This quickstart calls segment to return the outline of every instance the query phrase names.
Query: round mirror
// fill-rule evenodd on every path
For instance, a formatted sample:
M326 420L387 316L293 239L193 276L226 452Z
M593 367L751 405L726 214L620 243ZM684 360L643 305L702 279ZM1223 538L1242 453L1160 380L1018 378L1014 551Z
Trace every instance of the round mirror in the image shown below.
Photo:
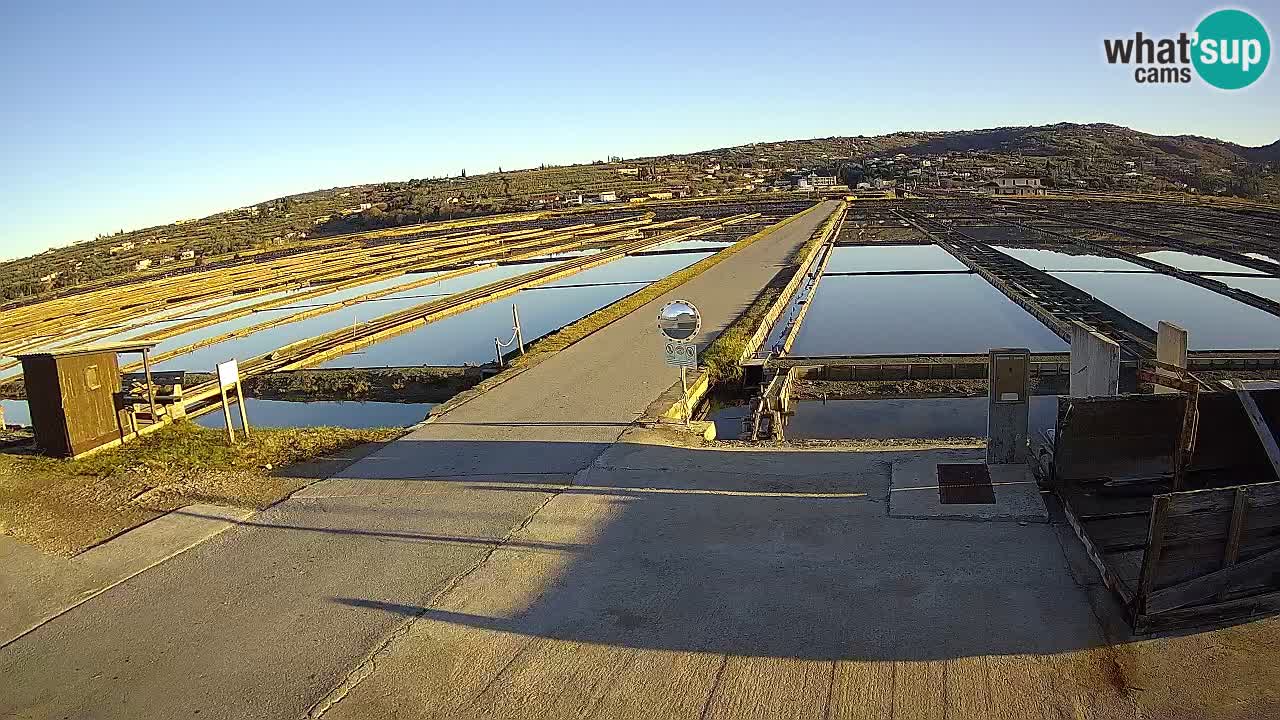
M687 341L699 332L700 326L700 314L697 308L691 303L681 300L667 303L659 313L658 322L658 328L666 337L672 340Z

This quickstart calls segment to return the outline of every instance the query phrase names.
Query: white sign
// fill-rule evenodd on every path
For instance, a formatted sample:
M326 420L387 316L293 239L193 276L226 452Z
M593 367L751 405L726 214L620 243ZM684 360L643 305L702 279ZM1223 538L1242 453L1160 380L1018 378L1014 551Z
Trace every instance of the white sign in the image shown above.
M239 380L238 365L236 360L233 359L226 362L219 363L216 368L220 387L224 389L234 387Z
M669 340L664 344L665 358L666 364L671 366L697 369L697 346L691 343L674 340Z
M658 317L658 329L668 339L678 341L688 341L699 332L701 322L699 310L689 301L677 300L666 304L661 310Z

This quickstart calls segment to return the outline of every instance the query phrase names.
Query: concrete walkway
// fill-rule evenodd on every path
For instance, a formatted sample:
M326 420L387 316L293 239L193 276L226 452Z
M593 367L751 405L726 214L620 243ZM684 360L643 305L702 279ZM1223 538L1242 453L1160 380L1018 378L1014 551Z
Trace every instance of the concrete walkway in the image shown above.
M117 585L0 650L0 673L7 687L0 697L0 716L126 718L205 715L218 718L301 717L336 688L353 685L371 666L364 661L410 627L404 614L369 610L369 606L428 607L479 567L561 489L599 457L677 376L663 365L654 322L658 300L349 468L341 477L323 482L162 565ZM714 335L746 307L783 262L836 207L829 203L729 258L673 293L697 303L704 313L704 340Z
M180 511L162 515L107 542L70 558L46 554L9 536L0 536L0 596L0 647L115 585L149 569L220 533L252 514L252 510L197 504Z
M336 598L375 617L395 614L417 621L369 662L323 707L326 720L378 718L956 718L1134 718L1138 711L1116 676L1084 589L1073 581L1053 527L1047 524L894 519L887 512L891 467L920 460L921 453L778 449L726 451L681 449L646 443L638 430L608 450L481 566L429 607L357 597ZM929 452L935 461L976 461L982 450ZM536 491L529 484L507 488L514 496Z

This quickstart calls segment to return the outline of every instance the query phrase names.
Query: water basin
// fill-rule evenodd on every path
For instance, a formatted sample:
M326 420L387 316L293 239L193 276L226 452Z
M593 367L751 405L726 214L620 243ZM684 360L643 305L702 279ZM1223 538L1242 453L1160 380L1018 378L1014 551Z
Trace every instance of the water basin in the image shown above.
M308 402L269 400L248 398L245 407L251 427L278 428L303 427L339 427L356 429L380 427L405 427L423 421L434 403L361 402L357 401L320 401ZM199 416L195 421L204 427L224 428L225 421L221 411ZM240 428L238 409L232 407L233 427Z
M791 352L796 355L906 354L984 352L993 347L1025 347L1034 352L1063 351L1068 345L1041 323L975 274L939 275L833 276L822 279Z

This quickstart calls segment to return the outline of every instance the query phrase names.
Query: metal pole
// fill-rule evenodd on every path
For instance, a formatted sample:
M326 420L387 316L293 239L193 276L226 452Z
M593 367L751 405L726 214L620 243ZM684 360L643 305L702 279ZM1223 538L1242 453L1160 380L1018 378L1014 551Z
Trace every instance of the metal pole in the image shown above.
M237 402L239 407L239 412L242 423L242 428L246 438L250 437L250 428L245 405L245 401L240 381L237 379L235 385Z
M230 444L234 444L235 438L230 411L229 410L226 388L220 383L220 390L222 407L226 428L227 437Z
M498 368L501 369L503 366L502 350L502 346L499 338L494 337L495 343L496 363Z
M150 408L152 423L158 423L159 419L155 402L155 392L149 362L149 354L147 349L143 348L141 352L144 366L145 377L148 388L148 397Z
M688 403L688 389L686 375L686 368L681 365L680 370L681 383L683 392L681 401L684 411L684 420L687 427L691 423L691 410Z
M524 355L525 351L521 325L519 318L517 305L513 303L512 307L514 328L520 354Z

